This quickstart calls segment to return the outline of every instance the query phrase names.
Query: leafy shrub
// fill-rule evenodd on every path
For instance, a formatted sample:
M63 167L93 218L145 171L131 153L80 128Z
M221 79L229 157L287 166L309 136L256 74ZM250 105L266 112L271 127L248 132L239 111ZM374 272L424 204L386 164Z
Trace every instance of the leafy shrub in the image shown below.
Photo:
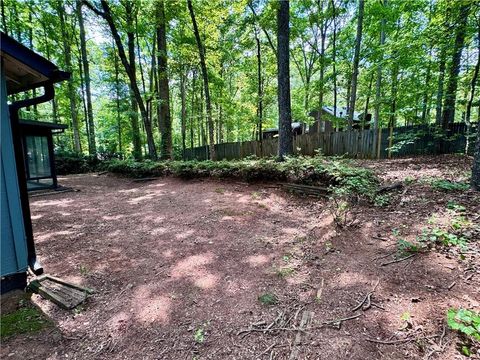
M472 353L472 348L476 347L478 351L478 343L480 340L480 314L471 310L465 309L458 309L452 308L447 311L447 323L450 329L457 331L462 335L462 342L458 344L458 350L466 356L470 356ZM474 344L476 342L476 346Z
M108 171L126 176L138 178L153 177L168 175L170 172L167 164L162 162L158 162L147 160L141 162L137 162L132 160L114 160L106 163L103 168Z
M434 228L429 234L430 241L437 243L443 244L445 246L458 246L461 248L466 248L467 239L462 236L458 236L442 229Z
M397 249L398 253L402 256L406 256L410 254L416 253L420 251L420 247L417 245L413 243L403 239L398 239L397 244Z
M97 157L85 155L77 153L69 152L63 152L55 154L55 165L57 174L61 175L76 174L97 171L100 165L101 165L101 161Z
M431 182L431 186L436 190L448 192L449 191L464 191L468 190L470 186L469 185L468 183L460 182L453 182L448 180L442 179L436 179Z
M378 183L374 174L369 170L353 166L351 162L340 158L327 158L320 156L314 157L291 157L282 162L277 162L274 158L250 159L231 161L180 161L158 162L146 160L141 162L130 160L115 160L104 162L102 168L111 172L131 177L152 177L172 175L185 179L202 178L206 177L239 179L250 182L263 181L286 181L311 185L331 186L343 196L358 195L373 201Z

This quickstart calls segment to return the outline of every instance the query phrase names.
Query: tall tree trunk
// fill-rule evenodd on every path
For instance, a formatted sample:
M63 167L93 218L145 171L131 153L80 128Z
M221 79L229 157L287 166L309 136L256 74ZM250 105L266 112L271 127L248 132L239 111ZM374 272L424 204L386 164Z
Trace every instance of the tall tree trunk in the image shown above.
M257 103L258 131L258 139L260 146L260 156L264 155L263 154L263 129L262 131L263 123L263 95L262 76L262 72L261 49L261 45L259 37L259 31L255 26L255 37L257 48L257 98L258 96Z
M431 78L431 66L430 61L429 61L426 73L425 80L425 88L422 101L422 109L421 120L422 124L428 123L427 122L428 107L429 91L429 86Z
M81 100L83 108L83 112L84 116L85 126L87 141L88 143L89 137L89 126L88 122L87 109L85 91L85 87L83 71L82 64L82 58L81 53L78 57L78 65L80 81L81 96ZM77 46L77 48L81 48L80 47L77 37L75 35ZM89 150L89 155L90 153L90 144L88 144Z
M67 84L69 96L70 108L70 113L72 121L72 126L74 146L74 150L79 153L82 151L81 146L79 130L77 107L77 95L75 89L73 76L68 79ZM65 21L65 12L64 5L58 2L57 11L59 17L62 35L63 45L63 49L66 69L69 73L73 71L72 63L71 48L71 40L70 36L68 32L67 25Z
M322 111L324 100L324 85L325 79L324 81L325 67L325 50L326 32L326 28L324 31L322 28L321 41L321 48L320 53L321 51L320 60L320 71L319 80L320 84L319 99L319 105L318 120L321 121Z
M113 54L115 58L114 61L115 79L116 101L116 117L117 123L118 145L118 150L121 155L122 153L122 130L121 125L120 102L120 89L119 74L119 70L118 57L115 52ZM138 123L137 125L137 132L138 130Z
M398 81L399 67L397 62L396 61L393 65L392 73L391 88L391 101L390 114L389 127L391 128L395 127L396 119L396 105L397 99Z
M147 138L149 158L156 159L156 152L152 129L145 106L143 99L140 93L136 79L135 64L135 44L133 22L132 3L126 1L125 8L127 15L127 26L128 30L127 34L129 53L130 63L127 58L123 44L112 16L110 6L106 0L101 0L103 12L99 10L92 5L88 1L84 0L84 4L95 13L105 19L110 29L117 48L120 59L128 76L131 90L136 103L140 109L141 114ZM138 119L136 130L132 121L133 131L138 131ZM136 113L135 106L132 106L132 114ZM138 157L138 153L135 150L135 152ZM134 148L137 150L134 143Z
M324 100L324 91L325 63L326 65L325 56L325 45L327 33L327 26L326 21L322 14L321 18L320 31L320 57L319 86L319 102L318 121L320 127L320 123L322 116L322 111ZM324 2L320 0L318 0L317 4L319 12L323 14L323 10ZM335 11L335 6L332 0L333 11Z
M134 143L134 150L133 157L138 160L142 158L142 143L140 133L138 117L138 97L136 96L132 86L130 88L130 121L132 125L132 135ZM128 60L131 73L132 71L131 82L138 88L137 81L135 55L135 35L133 27L133 16L131 8L127 4L129 11L126 7L127 15L127 36Z
M474 99L476 84L478 79L480 68L480 27L479 25L477 36L477 47L479 56L477 56L477 62L475 66L474 71L470 85L470 95L466 107L465 122L467 126L467 136L470 132L470 125L471 111ZM469 149L469 140L467 137L467 140L465 152L468 153ZM477 123L477 126L480 127L480 123ZM478 104L479 108L480 113L480 104ZM480 21L479 24L480 26Z
M195 17L193 6L191 0L187 0L188 7L194 30L194 33L199 53L200 62L204 86L206 106L207 118L209 130L210 150L210 160L216 160L215 146L214 141L214 127L212 115L212 110L209 87L208 74L205 59L205 49L201 41L197 24Z
M278 5L277 14L277 68L278 88L277 92L278 98L279 120L279 131L278 154L279 159L282 160L287 156L293 153L293 140L291 122L291 106L289 60L289 37L290 33L289 24L289 0L280 0Z
M332 56L333 88L333 100L334 114L338 113L337 112L337 82L336 59L336 54L337 50L336 49L337 27L337 21L335 1L331 0L331 3L333 15L333 33L332 52ZM320 118L322 110L323 109L319 109L319 118Z
M366 101L365 103L365 107L362 120L362 130L364 130L368 113L369 109L369 105L371 94L372 87L374 75L373 71L372 73L369 82Z
M196 115L195 114L195 103L196 91L195 93L196 87L195 88L196 82L196 73L195 69L192 73L192 86L191 101L190 122L190 146L193 150L194 144L194 119Z
M157 52L158 78L159 90L158 88L159 100L158 122L161 135L161 148L160 155L162 159L172 159L172 133L170 109L170 95L167 68L167 54L166 31L166 24L165 15L164 0L158 0L156 8L157 34L158 47Z
M455 115L456 91L457 93L458 76L460 69L460 64L461 56L464 45L467 29L467 24L468 16L472 2L466 1L460 7L455 36L455 41L452 59L449 69L449 77L445 97L442 116L442 126L445 130L451 122L453 123Z
M375 155L378 144L378 130L380 123L380 109L382 101L381 97L382 75L382 69L383 55L376 69L377 73L376 84L375 100L374 115L374 121L373 144L373 149L372 153L374 157ZM380 35L380 39L379 43L381 49L385 42L385 31L386 21L385 16L382 16L381 22ZM383 0L383 7L386 8L387 4L387 0Z
M43 32L44 44L45 49L47 58L50 62L51 58L49 36L48 36L45 22L41 21L42 28ZM55 97L51 100L52 102L52 111L53 121L54 123L58 123L58 108L57 103Z
M364 0L359 0L358 12L357 21L357 31L355 45L355 49L353 63L352 79L351 86L350 101L348 113L348 128L350 131L353 127L353 120L355 108L357 85L358 71L360 55L361 43L363 31Z
M444 82L446 63L446 45L442 45L442 48L440 53L439 68L439 73L437 86L436 109L436 124L441 126L442 120L442 108L443 100L444 86Z
M83 15L82 10L82 4L81 0L77 0L76 8L79 25L80 35L80 42L81 56L83 68L85 86L86 98L87 115L88 129L88 139L90 156L96 154L95 131L92 102L91 95L91 83L89 65L87 54L86 43L86 39L85 32Z
M472 173L471 184L473 188L480 191L480 121L478 122L477 123L477 135L474 152L474 160L472 169ZM480 119L480 106L479 108L479 121Z
M29 45L30 49L34 50L33 41L33 27L29 25L28 31ZM33 3L29 1L28 5L29 9L29 23L32 24L33 22L32 16L33 10ZM37 103L33 105L34 114L34 118L38 120L39 119L39 115ZM33 98L37 97L36 93L36 89L33 89L32 92Z
M5 0L0 0L1 17L2 23L3 32L7 35L9 34L7 24L5 10L5 3L4 5Z
M470 95L468 101L467 100L466 113L465 122L470 125L471 111L474 99L476 84L478 79L480 68L480 26L478 27L477 42L477 47L479 56L477 56L477 62L475 66L474 71L470 85ZM480 109L480 104L478 104L478 105Z
M180 76L180 84L181 106L181 127L182 147L182 157L185 161L186 139L186 77L184 72L182 68Z

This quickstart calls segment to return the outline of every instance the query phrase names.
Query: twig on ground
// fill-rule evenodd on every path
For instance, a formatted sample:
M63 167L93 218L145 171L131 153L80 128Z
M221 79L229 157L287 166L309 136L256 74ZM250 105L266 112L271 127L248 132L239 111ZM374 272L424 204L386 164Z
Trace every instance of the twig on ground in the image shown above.
M411 258L417 255L418 254L411 254L407 256L402 258L393 260L385 263L382 263L381 266L386 266L395 263L401 262Z
M344 318L336 319L328 321L321 323L324 325L334 325L338 328L340 328L342 323L345 321L352 320L357 318L363 315L364 314L360 313L359 314L352 316Z
M456 281L452 282L448 287L448 290L450 290L456 285Z
M371 297L375 291L378 286L379 282L379 279L378 279L372 290L366 294L362 301L358 303L355 307L350 310L353 312L358 310L362 307L363 311L367 310L372 306ZM363 305L366 303L366 304L364 307Z
M385 311L385 308L380 305L377 304L372 302L371 305L377 308Z
M276 343L273 343L260 354L259 357L261 357L266 354L276 346Z
M237 336L241 335L245 335L245 336L252 332L261 332L288 331L296 331L307 332L308 329L301 329L294 327L289 328L285 327L277 327L273 328L273 327L269 329L263 328L254 329L256 328L246 329L242 330L237 333Z
M471 279L475 274L475 272L473 272L465 278L465 282L466 281L472 280Z
M377 236L372 236L373 239L375 239L383 241L389 241L389 239Z
M396 249L394 252L389 253L385 255L379 256L372 259L372 261L374 261L386 258L387 257L394 255L396 253L397 253Z
M367 341L380 344L387 345L392 345L404 343L412 341L416 339L415 337L411 337L409 338L394 340L380 340L369 338L365 338L366 340Z

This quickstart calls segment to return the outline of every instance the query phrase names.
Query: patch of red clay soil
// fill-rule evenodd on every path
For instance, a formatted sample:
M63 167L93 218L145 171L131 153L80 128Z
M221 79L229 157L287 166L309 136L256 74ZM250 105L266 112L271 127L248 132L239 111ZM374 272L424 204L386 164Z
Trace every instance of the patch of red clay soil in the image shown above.
M33 300L54 322L55 328L35 334L17 336L3 341L0 355L14 359L289 359L294 347L298 350L298 359L423 359L453 359L461 357L456 349L457 335L449 330L442 336L446 312L451 306L480 310L478 246L461 261L455 253L439 249L417 255L411 259L381 267L396 247L395 229L405 238L414 237L435 213L442 218L448 200L464 205L470 217L480 214L480 196L471 191L456 193L440 193L421 180L428 175L457 179L468 171L470 159L460 157L432 157L386 161L362 161L362 165L373 168L387 183L414 177L405 188L393 193L391 205L382 208L362 203L354 208L355 224L347 228L335 228L326 201L294 197L271 185L213 181L185 181L167 178L141 183L113 176L81 175L62 177L60 183L80 191L31 198L31 208L38 254L46 272L94 289L95 293L79 310L65 311L34 294ZM374 288L370 309L351 311ZM306 310L314 314L305 332L296 331ZM273 305L263 305L257 298L264 293L274 294L278 301ZM331 320L355 317L340 323ZM382 344L371 340L394 342Z

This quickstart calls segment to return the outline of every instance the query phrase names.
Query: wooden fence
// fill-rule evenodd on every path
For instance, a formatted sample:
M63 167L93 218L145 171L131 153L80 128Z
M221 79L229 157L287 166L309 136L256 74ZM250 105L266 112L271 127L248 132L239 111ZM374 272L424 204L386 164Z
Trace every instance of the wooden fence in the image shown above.
M331 156L336 155L354 158L378 158L401 157L417 155L448 153L465 153L467 137L469 137L469 153L473 152L473 145L475 140L476 128L472 126L467 136L467 126L462 123L451 124L446 133L439 132L438 128L426 125L421 125L382 129L378 129L378 145L374 148L374 129L298 135L294 139L294 153L305 155L315 155L317 151L321 151L324 155ZM277 155L278 139L268 139L261 141L252 141L216 144L215 149L219 160L224 159L228 160L239 159L249 156L266 157ZM209 152L208 145L187 149L184 154L184 160L205 160L209 158Z

